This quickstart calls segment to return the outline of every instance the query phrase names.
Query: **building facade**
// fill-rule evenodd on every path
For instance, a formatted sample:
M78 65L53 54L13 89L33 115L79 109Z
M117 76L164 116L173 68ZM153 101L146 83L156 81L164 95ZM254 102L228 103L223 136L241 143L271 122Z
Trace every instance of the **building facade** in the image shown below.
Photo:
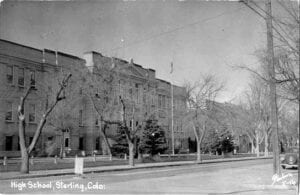
M115 67L119 78L118 83L115 87L116 94L128 99L132 103L135 115L127 120L129 126L134 129L144 122L146 116L154 115L166 133L170 151L172 147L172 135L174 135L174 144L177 151L187 149L187 138L181 120L186 108L184 98L184 88L172 85L168 82L157 78L155 70L145 68L131 61L129 62L121 59L108 57L94 51L84 53L83 58L56 51L46 49L42 50L22 45L4 40L0 40L0 79L2 84L0 88L0 156L20 156L18 140L18 122L17 109L20 98L24 92L29 86L34 85L35 89L30 95L26 103L26 142L30 143L38 123L39 117L43 112L47 103L51 102L51 96L58 84L56 80L61 80L65 74L72 73L72 79L69 87L66 91L67 99L59 103L43 130L36 147L34 155L48 155L60 153L75 154L81 151L91 154L96 151L105 154L107 149L99 129L102 125L92 101L81 92L86 87L79 85L81 78L79 73L87 71L94 73L96 67L109 65ZM107 134L113 144L113 138L116 133L116 129L113 125L107 129ZM173 111L171 105L173 100Z

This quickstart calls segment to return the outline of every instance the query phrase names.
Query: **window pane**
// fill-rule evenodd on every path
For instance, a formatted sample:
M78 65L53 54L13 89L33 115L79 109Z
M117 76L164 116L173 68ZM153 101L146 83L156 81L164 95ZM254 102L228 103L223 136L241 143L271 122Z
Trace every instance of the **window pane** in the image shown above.
M12 120L12 103L11 102L7 102L7 111L5 116L5 120L10 121Z
M31 70L33 71L30 71L30 84L31 86L35 86L35 71Z
M69 147L69 138L65 138L65 147Z
M24 68L19 68L18 71L19 69L18 74L18 85L23 86L24 86Z
M79 139L79 150L83 150L84 148L84 139L85 138L81 137Z
M7 66L7 76L6 74L7 79L7 83L12 84L13 82L13 66Z
M5 145L6 148L4 149L7 151L11 151L12 150L13 142L13 136L6 136Z
M82 120L83 122L82 118L83 117L82 113L83 115L82 110L80 110L79 113L79 125L82 125Z
M95 119L95 125L98 126L99 124L98 116L96 114Z
M30 104L29 109L29 122L34 122L35 120L35 105L34 104Z

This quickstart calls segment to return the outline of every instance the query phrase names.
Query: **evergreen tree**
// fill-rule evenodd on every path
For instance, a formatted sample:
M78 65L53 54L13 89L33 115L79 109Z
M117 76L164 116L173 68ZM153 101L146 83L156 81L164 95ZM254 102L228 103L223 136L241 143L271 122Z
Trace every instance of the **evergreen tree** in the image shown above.
M228 153L233 151L234 147L233 137L231 133L227 130L222 134L220 144L220 147L221 151L225 153Z
M112 154L115 155L120 155L127 154L128 156L129 152L128 147L128 143L126 139L126 136L124 132L121 128L125 128L123 127L119 127L117 131L117 133L114 140L117 142L112 146Z
M218 149L220 146L220 142L221 142L219 133L214 129L210 129L212 130L209 130L205 136L205 138L204 138L202 146L204 151L206 152L210 152L215 153Z
M146 123L145 128L143 132L142 137L140 141L140 149L142 153L147 153L153 156L159 153L163 153L167 148L167 146L165 134L164 130L157 124L157 120L156 120L150 119L152 120L147 120Z

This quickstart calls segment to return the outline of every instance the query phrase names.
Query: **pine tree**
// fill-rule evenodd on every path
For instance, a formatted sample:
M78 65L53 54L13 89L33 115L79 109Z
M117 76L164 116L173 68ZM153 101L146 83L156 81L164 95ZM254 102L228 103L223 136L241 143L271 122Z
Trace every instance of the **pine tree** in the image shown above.
M220 145L220 149L221 147L222 152L227 153L232 152L234 148L233 136L232 135L227 129L222 135Z
M140 141L140 149L142 153L147 153L153 156L159 153L163 153L167 148L167 146L165 134L164 130L157 124L157 120L154 120L150 119L152 120L147 120L146 123L145 128L143 132L142 137Z
M122 155L127 154L128 156L129 152L128 147L128 143L126 139L126 134L125 136L124 130L123 132L120 126L117 131L117 133L114 140L116 141L116 145L115 143L112 147L112 151L113 155Z

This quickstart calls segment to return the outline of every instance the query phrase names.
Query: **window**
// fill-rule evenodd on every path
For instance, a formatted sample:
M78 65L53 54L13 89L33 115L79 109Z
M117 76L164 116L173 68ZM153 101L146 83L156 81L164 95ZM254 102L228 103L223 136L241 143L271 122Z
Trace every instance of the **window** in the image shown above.
M24 68L19 68L18 71L18 85L22 87L24 87Z
M81 137L79 139L79 150L83 150L84 148L84 139L85 138Z
M30 85L31 87L35 87L35 72L36 71L32 70L30 72Z
M129 98L132 99L133 97L133 89L131 88L129 88Z
M29 122L35 122L35 104L30 104L29 107Z
M18 145L17 150L20 151L20 138L18 136L18 140L17 145Z
M12 121L13 119L13 106L12 102L7 102L7 111L5 116L5 120L8 121Z
M151 102L154 107L155 104L155 96L156 98L155 93L153 90L151 97Z
M139 85L137 84L135 84L135 99L137 103L140 103L139 96L140 95L139 92Z
M29 143L28 144L30 145L32 143L33 137L29 137Z
M95 126L99 126L99 120L97 114L95 117Z
M5 150L8 151L12 151L13 145L13 136L6 136L5 143Z
M95 146L96 150L100 150L100 137L97 137L96 140L96 148Z
M53 136L51 136L47 138L49 142L50 141L53 141Z
M166 96L162 96L162 107L165 108L166 108Z
M161 95L158 95L158 108L161 108L162 104L162 102Z
M83 124L83 111L81 110L79 110L79 125L82 126Z
M7 74L6 75L8 85L9 84L13 84L13 66L7 66Z
M64 147L68 148L69 146L69 138L65 138L65 146Z

